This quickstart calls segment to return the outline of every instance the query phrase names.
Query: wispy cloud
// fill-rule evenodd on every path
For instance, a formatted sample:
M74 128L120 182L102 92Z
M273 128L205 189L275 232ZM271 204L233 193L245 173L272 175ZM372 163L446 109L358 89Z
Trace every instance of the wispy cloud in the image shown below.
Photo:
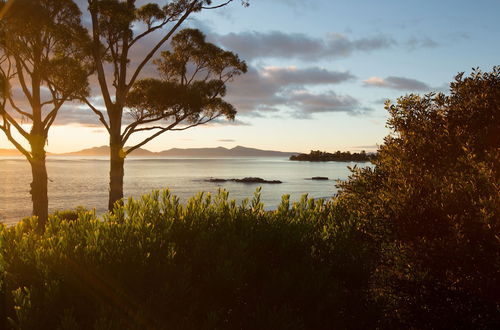
M375 77L377 76L364 80L363 82L365 86L384 88L386 88L404 91L429 91L433 88L427 84L421 81L415 79L403 77L391 76L385 78Z
M413 50L419 48L435 48L439 46L439 43L438 43L434 40L428 37L410 37L405 43L406 46L411 50Z
M355 52L369 52L375 50L388 48L396 44L396 41L389 37L380 35L357 39L353 39L341 34L332 33L323 38L315 38L302 33L287 33L279 31L262 32L252 31L251 32L231 33L223 35L211 34L210 36L214 41L228 49L240 54L242 58L249 60L260 58L295 58L303 60L315 60L327 58L345 57L350 55Z
M79 125L91 127L97 127L102 126L97 117L90 109L83 106L79 106L75 104L67 104L63 105L59 111L56 119L53 125Z
M359 114L370 111L368 108L362 107L359 101L350 95L339 94L331 90L323 93L312 93L308 91L304 91L294 92L290 95L288 105L294 109L297 117L308 118L314 113L337 112L343 112L353 114Z
M296 8L300 7L301 8L306 7L310 7L310 6L315 4L316 3L312 0L275 0L275 1L286 5L291 7Z
M285 85L311 85L332 84L336 84L354 79L356 77L349 72L331 71L326 69L317 67L299 68L294 66L290 67L265 67L260 74L274 83Z

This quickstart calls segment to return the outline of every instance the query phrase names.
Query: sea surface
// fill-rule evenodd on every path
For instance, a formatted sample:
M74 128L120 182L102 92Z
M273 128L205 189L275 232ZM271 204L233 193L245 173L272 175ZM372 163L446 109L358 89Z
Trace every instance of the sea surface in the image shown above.
M263 158L148 158L130 157L125 162L124 193L126 197L139 197L156 189L169 189L183 201L201 191L215 193L221 188L228 190L230 198L239 201L252 197L257 187L262 186L261 198L267 209L275 208L279 203L283 194L290 194L292 201L298 200L302 194L307 194L313 198L330 198L336 193L335 180L345 180L350 173L347 166L368 166L368 163L322 162L298 162L276 157ZM109 163L107 157L54 156L47 158L47 165L49 181L49 207L50 211L84 206L91 209L95 208L98 214L105 213L107 206L109 174ZM29 193L31 178L30 166L23 157L0 157L0 222L10 225L31 214L31 197ZM233 182L218 183L206 182L210 178L230 178L259 177L268 180L281 180L283 184L249 184ZM329 181L314 181L310 179L316 176L328 177Z

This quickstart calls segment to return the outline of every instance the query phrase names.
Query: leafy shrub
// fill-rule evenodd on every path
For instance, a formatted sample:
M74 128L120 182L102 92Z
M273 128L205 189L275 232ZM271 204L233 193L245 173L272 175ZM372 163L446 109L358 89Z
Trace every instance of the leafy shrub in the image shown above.
M53 217L54 216L62 220L77 220L79 216L79 214L83 213L87 213L89 210L82 206L78 206L74 209L58 210L53 213Z
M378 310L369 295L370 276L378 258L372 238L359 230L357 222L333 201L325 202L304 198L291 206L287 195L276 211L264 211L258 192L252 201L246 201L239 205L228 199L228 192L220 191L218 195L199 194L184 205L167 191L155 192L136 200L131 199L123 206L116 206L114 212L99 219L91 212L80 211L76 220L67 221L58 214L51 216L42 235L37 234L37 219L26 219L12 228L1 228L2 252L1 266L5 274L3 287L10 327L26 329L124 329L265 329L305 329L364 328L378 320Z
M393 322L386 326L409 328L454 328L478 329L500 328L500 67L496 67L490 74L475 70L469 78L459 74L451 85L451 95L433 94L422 96L411 94L399 99L396 105L386 104L391 116L387 124L393 131L380 148L374 169L356 169L348 182L341 185L339 202L359 218L361 227L374 235L384 248L382 262L375 273L373 291L386 305L387 320Z

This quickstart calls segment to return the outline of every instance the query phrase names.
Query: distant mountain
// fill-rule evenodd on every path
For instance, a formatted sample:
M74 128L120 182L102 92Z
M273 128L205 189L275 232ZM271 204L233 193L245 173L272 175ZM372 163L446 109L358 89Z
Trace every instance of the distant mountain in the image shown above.
M94 147L85 149L79 151L60 154L56 154L58 155L67 156L109 156L109 146L102 146L98 147ZM158 154L147 150L139 148L135 150L128 156L157 156ZM128 147L124 148L128 150Z
M157 153L162 156L171 156L194 157L288 157L297 153L263 150L253 148L249 148L240 146L236 146L236 147L229 149L223 147L209 148L192 148L186 149L174 148L167 150Z
M22 154L16 149L0 149L0 156L21 156Z
M254 148L249 148L241 146L237 146L229 150L233 155L238 156L238 155L245 156L260 157L258 156L267 157L271 157L280 156L287 157L298 153L290 152L273 151L267 150L262 150Z
M109 147L105 146L101 146L99 147L94 147L81 150L78 151L59 154L57 155L72 156L105 156L109 155Z
M148 150L140 148L133 151L129 156L144 157L166 156L175 157L285 157L287 158L298 153L276 151L264 150L253 148L249 148L241 146L237 146L230 149L222 147L210 148L190 148L186 149L174 148L158 152L152 152ZM65 156L109 156L109 146L99 146L68 153L52 154L48 153L48 155ZM15 149L0 149L0 156L19 156L22 154Z
M187 149L175 148L158 152L153 152L145 149L139 148L133 151L129 156L144 157L168 156L173 157L288 157L297 153L275 151L263 150L253 148L249 148L240 146L236 146L236 147L229 149L223 147L209 148L191 148ZM59 154L55 154L53 155L66 156L109 156L109 146L101 146L84 149L79 151ZM0 150L9 150L7 149L0 149Z

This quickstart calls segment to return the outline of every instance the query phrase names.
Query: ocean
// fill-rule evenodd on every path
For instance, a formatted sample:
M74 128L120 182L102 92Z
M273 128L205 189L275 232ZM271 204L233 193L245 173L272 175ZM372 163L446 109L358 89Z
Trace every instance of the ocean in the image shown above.
M345 180L350 173L347 166L353 166L357 163L331 162L299 162L277 157L258 158L150 158L130 157L125 162L124 195L136 198L155 190L168 189L183 201L201 191L215 193L221 188L228 190L230 198L239 201L252 197L257 187L262 186L261 199L267 209L275 208L279 203L283 194L290 194L292 202L298 200L304 193L313 198L330 198L336 193L335 180ZM107 157L52 156L47 159L49 199L49 211L73 208L77 206L83 206L91 209L95 208L98 214L105 213L107 206L109 174L109 163ZM0 222L10 225L31 214L31 197L29 193L31 178L30 166L23 157L0 157ZM205 181L211 178L240 179L246 177L258 177L268 180L281 180L282 184L249 184L234 182L215 183ZM317 176L328 177L329 181L316 181L310 179ZM369 166L369 163L359 163L358 166Z

